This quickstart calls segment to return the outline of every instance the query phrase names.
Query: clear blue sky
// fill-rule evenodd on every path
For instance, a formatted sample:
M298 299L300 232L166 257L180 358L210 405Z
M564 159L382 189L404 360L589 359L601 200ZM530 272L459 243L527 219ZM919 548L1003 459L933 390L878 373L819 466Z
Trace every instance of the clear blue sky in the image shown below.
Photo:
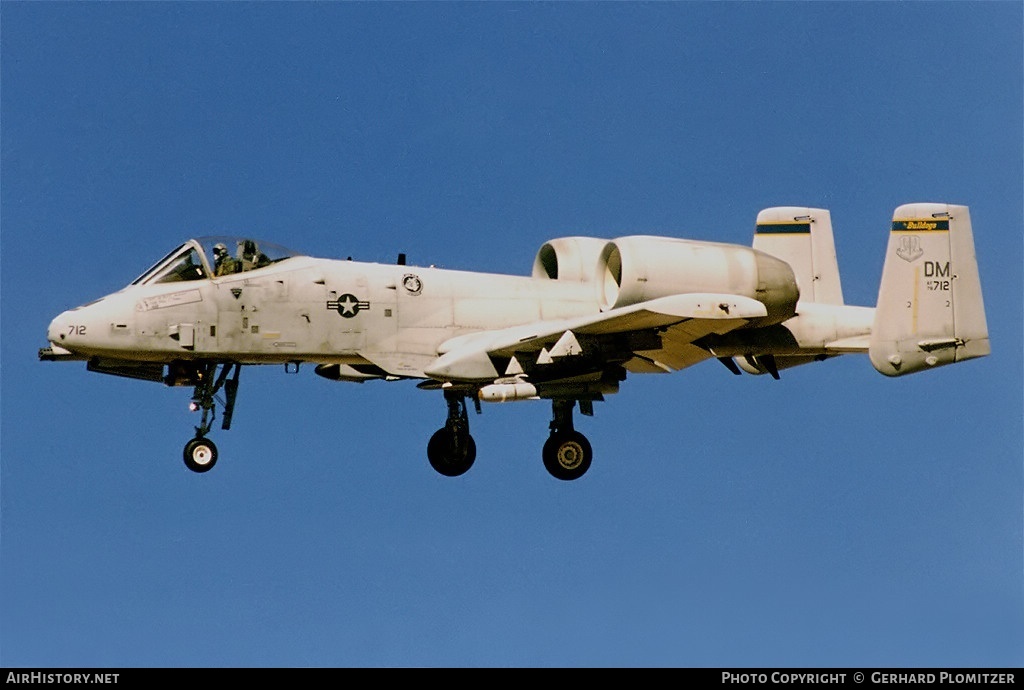
M0 666L802 666L1019 666L1024 663L1022 277L1023 122L1022 3L697 3L114 3L4 2L0 5L2 308ZM426 463L425 442L446 416L442 398L407 383L340 384L271 367L245 369L232 430L213 432L222 456L213 472L196 476L180 460L193 426L188 389L90 374L81 363L38 363L48 321L57 313L120 288L185 238L210 234L248 234L321 256L391 262L404 251L410 263L528 275L536 249L553 236L654 234L750 244L756 212L774 204L831 208L846 302L874 306L892 209L917 200L970 205L993 349L991 357L903 379L880 377L861 356L783 371L782 379L732 375L713 361L670 376L634 376L578 425L595 445L594 466L579 482L556 482L540 464L551 406L537 401L489 406L471 419L479 453L473 470L456 480L440 476Z

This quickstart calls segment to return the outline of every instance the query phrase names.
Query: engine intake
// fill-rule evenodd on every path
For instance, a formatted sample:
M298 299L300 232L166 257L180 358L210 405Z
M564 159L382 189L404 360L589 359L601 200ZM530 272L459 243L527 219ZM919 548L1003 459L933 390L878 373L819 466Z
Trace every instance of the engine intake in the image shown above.
M534 278L545 278L562 281L585 282L593 282L598 274L598 259L608 240L585 237L566 237L552 240L544 244L537 253L534 263L532 274Z

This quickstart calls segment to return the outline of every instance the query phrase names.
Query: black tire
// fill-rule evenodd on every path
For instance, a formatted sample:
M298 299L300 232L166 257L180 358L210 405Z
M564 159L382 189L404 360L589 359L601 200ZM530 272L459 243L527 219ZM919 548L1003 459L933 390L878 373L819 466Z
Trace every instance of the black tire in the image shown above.
M185 464L189 470L198 473L204 473L213 468L217 461L218 453L216 446L211 440L205 438L197 437L192 439L185 445L183 454Z
M578 431L553 432L544 445L542 455L545 467L552 476L560 480L567 481L578 479L586 473L592 463L592 448L587 438Z
M459 476L467 472L474 463L476 455L475 441L470 434L464 434L462 448L458 448L453 434L445 428L441 428L432 435L427 447L428 460L435 471L444 476L451 477Z

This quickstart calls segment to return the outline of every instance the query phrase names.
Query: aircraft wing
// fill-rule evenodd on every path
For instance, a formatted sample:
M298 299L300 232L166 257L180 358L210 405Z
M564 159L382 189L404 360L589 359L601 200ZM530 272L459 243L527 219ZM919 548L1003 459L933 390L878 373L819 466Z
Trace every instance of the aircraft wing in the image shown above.
M428 377L443 381L486 381L512 372L496 371L494 360L521 358L525 354L536 353L538 363L588 354L581 342L614 343L617 348L627 348L626 367L633 371L669 371L681 369L713 355L691 343L710 333L723 334L767 314L765 306L759 301L740 295L708 293L690 293L663 297L591 315L536 323L455 337L440 345L438 358L423 370Z

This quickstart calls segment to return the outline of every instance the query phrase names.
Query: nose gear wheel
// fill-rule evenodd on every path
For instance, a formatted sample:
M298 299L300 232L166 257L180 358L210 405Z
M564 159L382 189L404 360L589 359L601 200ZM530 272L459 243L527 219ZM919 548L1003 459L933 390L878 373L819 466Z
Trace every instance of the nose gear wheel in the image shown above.
M187 467L194 472L203 473L209 471L216 463L218 455L217 449L215 445L211 440L201 437L197 437L190 440L186 445L184 449L184 461Z

